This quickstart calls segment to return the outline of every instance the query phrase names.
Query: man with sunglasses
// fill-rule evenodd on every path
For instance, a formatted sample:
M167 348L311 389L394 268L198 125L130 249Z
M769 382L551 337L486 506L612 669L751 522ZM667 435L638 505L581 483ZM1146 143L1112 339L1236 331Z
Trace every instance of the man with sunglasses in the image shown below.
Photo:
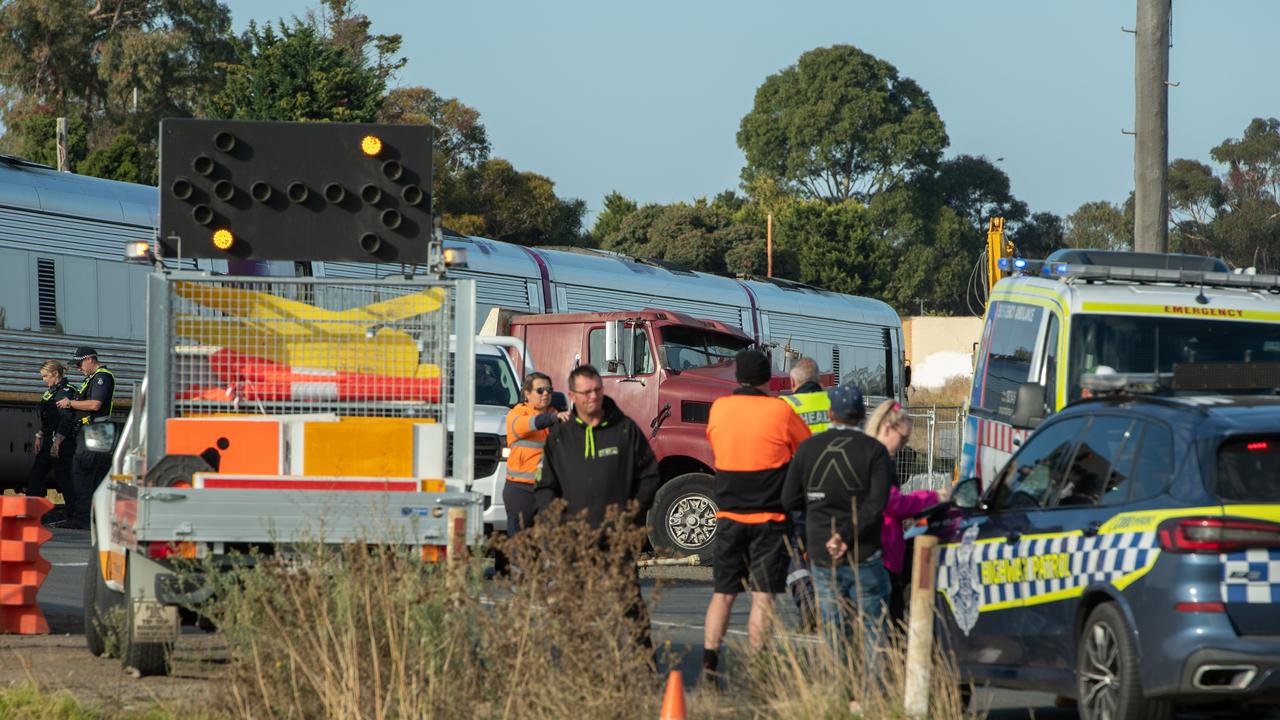
M622 509L635 508L634 523L639 526L644 525L661 479L657 462L643 430L620 410L615 401L604 394L603 380L592 365L580 365L569 374L568 383L574 406L570 419L552 427L544 450L541 473L534 490L540 523L548 506L557 498L564 499L566 516L571 518L584 513L586 522L596 529L601 525L610 506ZM652 647L648 615L640 590L639 579L635 574L634 594L628 613L635 623L636 641L647 647Z

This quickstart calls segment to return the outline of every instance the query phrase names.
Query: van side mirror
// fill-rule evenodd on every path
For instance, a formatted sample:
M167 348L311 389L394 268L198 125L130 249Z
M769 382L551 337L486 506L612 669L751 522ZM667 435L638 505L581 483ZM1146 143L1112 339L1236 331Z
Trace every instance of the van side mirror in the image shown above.
M958 482L952 490L951 501L955 507L963 509L974 509L980 506L981 484L980 478L972 477Z
M912 376L912 365L906 364L903 370L903 387L904 389L911 386Z
M1022 429L1032 429L1042 422L1049 412L1045 404L1045 391L1043 386L1034 382L1028 382L1018 385L1014 410L1009 423L1015 428Z

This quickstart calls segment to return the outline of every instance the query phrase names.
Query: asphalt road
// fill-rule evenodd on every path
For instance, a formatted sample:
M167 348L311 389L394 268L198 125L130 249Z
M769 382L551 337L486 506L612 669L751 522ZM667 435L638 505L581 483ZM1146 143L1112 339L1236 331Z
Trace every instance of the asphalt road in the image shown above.
M703 619L711 591L708 570L697 568L663 568L656 571L658 577L657 606L652 613L655 641L660 644L670 643L671 653L684 677L686 688L697 685L703 638ZM53 538L42 547L42 556L51 562L51 572L40 590L39 601L54 634L82 634L82 586L89 556L88 532L55 529ZM1053 697L1045 694L979 690L974 697L974 709L988 710L991 720L1064 720L1078 717L1074 711L1053 708ZM732 653L735 645L745 644L747 614L750 606L749 598L741 597L734 608L726 651ZM787 623L795 625L795 610L789 599L779 596L777 606ZM655 587L654 579L645 579L645 595L652 598Z

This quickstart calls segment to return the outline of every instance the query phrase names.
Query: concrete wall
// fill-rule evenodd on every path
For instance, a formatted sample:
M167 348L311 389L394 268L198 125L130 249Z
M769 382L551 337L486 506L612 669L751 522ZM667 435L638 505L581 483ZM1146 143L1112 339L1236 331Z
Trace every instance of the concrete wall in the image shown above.
M930 355L937 352L947 351L971 354L975 343L980 339L983 318L970 316L962 317L920 316L903 318L904 343L907 361L913 366L917 365Z

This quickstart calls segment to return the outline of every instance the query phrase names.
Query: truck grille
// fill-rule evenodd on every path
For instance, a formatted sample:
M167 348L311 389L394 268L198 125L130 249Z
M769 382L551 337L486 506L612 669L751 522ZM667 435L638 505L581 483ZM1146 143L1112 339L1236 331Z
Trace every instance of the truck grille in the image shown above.
M494 473L501 459L502 449L502 443L499 435L478 433L474 437L474 478L481 478L486 477ZM453 447L453 433L449 433L447 466L452 469Z

